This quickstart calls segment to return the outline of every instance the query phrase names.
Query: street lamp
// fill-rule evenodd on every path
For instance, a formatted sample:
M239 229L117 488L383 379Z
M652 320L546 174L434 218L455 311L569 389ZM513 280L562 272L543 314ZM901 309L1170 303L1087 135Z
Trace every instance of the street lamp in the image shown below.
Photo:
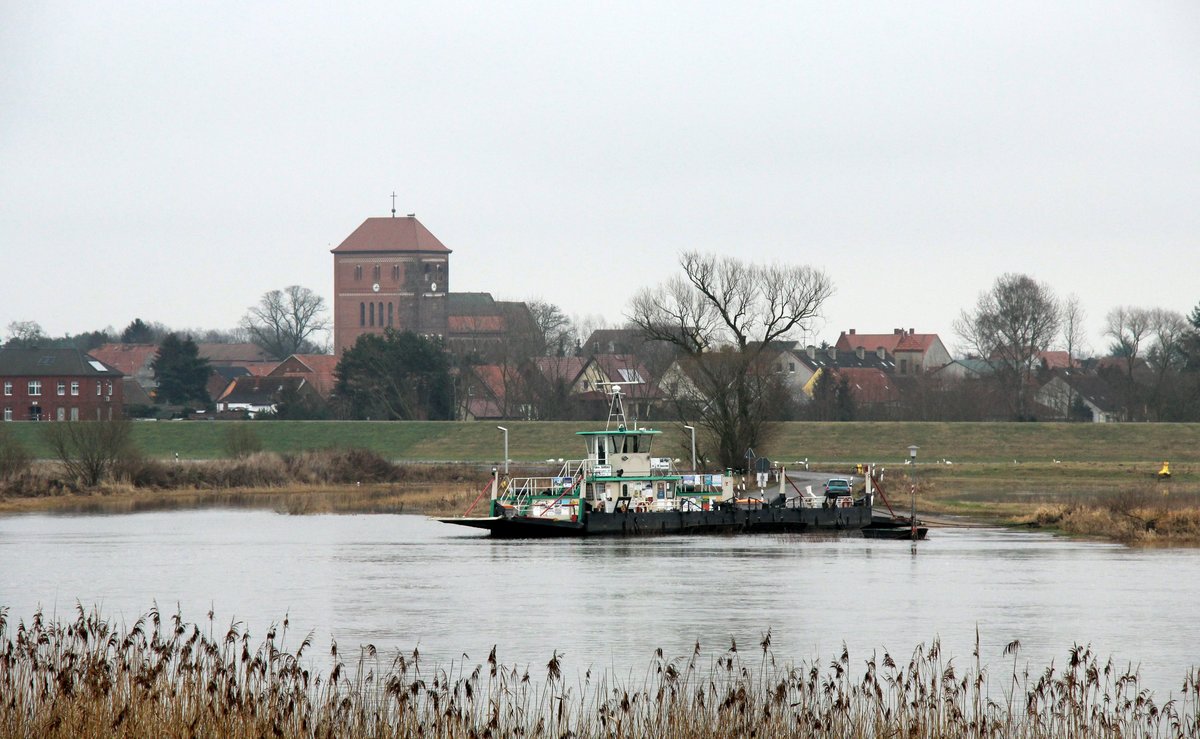
M911 504L911 516L910 520L911 530L911 537L913 541L917 541L917 527L915 515L915 495L916 475L917 453L919 447L911 444L908 448L909 457L912 465L912 483L910 484Z
M504 436L504 472L507 477L509 470L509 433L507 428L501 426L497 426L497 429L503 432Z
M691 434L691 465L693 474L697 473L696 464L696 453L695 430L694 426L685 425L683 428L689 430Z

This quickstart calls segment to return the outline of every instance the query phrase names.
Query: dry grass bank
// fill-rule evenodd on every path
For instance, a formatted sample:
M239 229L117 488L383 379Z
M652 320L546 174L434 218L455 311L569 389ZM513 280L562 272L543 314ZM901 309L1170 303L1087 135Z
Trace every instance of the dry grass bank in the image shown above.
M213 506L266 508L290 513L357 512L410 512L442 515L461 512L489 478L489 470L473 465L395 464L370 451L329 449L289 454L260 452L233 459L176 462L142 458L126 460L116 466L114 480L92 488L82 488L66 478L58 464L41 461L0 487L0 513L44 511L109 513Z
M213 623L187 624L179 614L164 616L155 609L125 629L79 607L75 621L48 624L39 613L14 628L0 611L0 733L5 736L442 737L745 737L749 736L928 737L964 736L1059 737L1191 737L1200 732L1200 669L1183 675L1181 694L1169 700L1142 688L1137 671L1122 670L1084 646L1071 647L1062 666L1019 667L1019 641L1003 650L1012 661L1011 673L990 674L981 664L978 644L972 658L958 660L942 653L938 643L916 649L906 662L872 654L865 664L844 652L829 662L778 663L767 632L757 646L743 652L735 644L715 655L705 654L698 643L691 654L669 659L658 649L641 684L605 673L565 677L556 651L538 670L501 664L494 649L483 664L425 665L417 651L382 658L370 644L345 655L335 642L329 646L330 671L326 676L312 670L312 634L296 645L286 618L257 642L237 622L224 629Z
M343 513L348 514L387 513L411 513L438 516L462 514L480 490L472 483L393 483L368 485L254 487L249 488L154 490L143 490L124 485L113 485L89 491L71 492L45 497L20 497L0 498L0 515L43 512L66 514L107 514L202 508L247 508L271 510L289 514Z

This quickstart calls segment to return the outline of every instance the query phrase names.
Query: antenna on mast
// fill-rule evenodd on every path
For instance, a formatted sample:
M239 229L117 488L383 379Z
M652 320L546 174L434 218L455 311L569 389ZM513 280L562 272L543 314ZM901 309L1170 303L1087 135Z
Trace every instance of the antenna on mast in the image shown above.
M606 423L606 431L610 428L615 419L620 429L630 429L630 425L627 421L622 399L621 386L644 384L636 381L603 381L595 383L599 387L603 387L605 392L611 395L608 419Z

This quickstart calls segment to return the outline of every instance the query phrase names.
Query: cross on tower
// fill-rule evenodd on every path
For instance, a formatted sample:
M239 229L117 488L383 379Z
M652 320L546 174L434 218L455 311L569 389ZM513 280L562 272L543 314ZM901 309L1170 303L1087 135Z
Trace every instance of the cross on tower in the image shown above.
M395 201L397 196L394 190L391 196L392 202L392 209L391 211L393 219L396 213L395 205Z

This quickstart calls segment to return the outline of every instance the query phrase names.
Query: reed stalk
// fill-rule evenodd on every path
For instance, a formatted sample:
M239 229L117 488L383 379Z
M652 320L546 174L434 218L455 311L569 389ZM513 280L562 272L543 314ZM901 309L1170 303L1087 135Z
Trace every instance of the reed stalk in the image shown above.
M561 655L555 650L543 670L501 664L494 648L482 664L454 660L447 666L427 666L416 649L385 660L372 644L358 648L348 664L335 641L330 644L327 675L315 671L311 632L291 647L288 616L256 642L240 621L219 628L211 611L201 624L187 623L179 612L164 617L156 606L130 626L117 625L78 605L73 621L48 621L40 611L12 628L6 609L0 609L0 736L122 736L335 737L741 737L745 736L932 737L1191 737L1200 732L1200 669L1185 674L1180 695L1159 703L1132 668L1120 669L1087 646L1073 645L1062 668L1051 664L1039 670L1019 666L1017 641L1003 651L1014 660L1011 675L1003 675L993 696L991 676L981 662L977 637L973 661L961 670L936 641L916 648L905 664L886 652L855 662L846 649L828 663L778 664L765 633L757 655L743 656L736 644L706 660L698 642L689 655L672 658L657 650L640 685L589 671L573 680L563 674Z

